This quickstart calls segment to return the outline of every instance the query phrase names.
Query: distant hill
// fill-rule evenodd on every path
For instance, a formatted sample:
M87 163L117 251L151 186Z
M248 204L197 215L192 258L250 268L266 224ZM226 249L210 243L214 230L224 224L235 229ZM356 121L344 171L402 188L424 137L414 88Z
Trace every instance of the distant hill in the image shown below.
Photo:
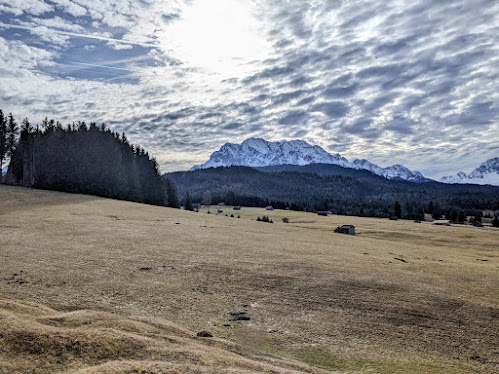
M288 171L312 173L324 176L332 175L345 176L349 176L361 179L376 181L380 181L380 178L385 179L385 178L366 169L354 169L331 164L312 164L308 165L280 165L261 167L255 167L255 169L265 172L279 172ZM424 178L414 182L416 183L431 182L431 179ZM405 180L402 178L395 178L392 180Z
M355 170L333 165L292 166L288 165L263 167L258 169L238 166L203 169L187 172L179 172L166 174L176 185L181 196L188 190L194 199L200 200L205 190L218 199L222 199L230 192L239 196L257 196L265 200L292 203L308 209L330 209L334 212L358 215L390 216L392 204L396 201L404 202L408 209L421 210L431 201L436 201L442 209L470 210L475 209L499 209L499 188L490 186L447 184L437 182L417 183L387 179L363 170Z

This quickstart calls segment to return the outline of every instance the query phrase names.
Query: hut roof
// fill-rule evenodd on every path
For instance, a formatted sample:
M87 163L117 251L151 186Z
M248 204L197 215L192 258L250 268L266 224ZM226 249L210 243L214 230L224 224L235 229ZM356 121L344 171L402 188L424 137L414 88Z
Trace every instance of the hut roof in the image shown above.
M450 220L434 220L433 223L436 224L449 224L450 222Z

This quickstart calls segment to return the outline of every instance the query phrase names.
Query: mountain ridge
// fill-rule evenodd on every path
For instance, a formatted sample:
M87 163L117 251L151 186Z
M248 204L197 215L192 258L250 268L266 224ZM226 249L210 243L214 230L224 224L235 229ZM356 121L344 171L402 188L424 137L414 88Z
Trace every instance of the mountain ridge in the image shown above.
M269 142L261 138L248 138L240 144L226 143L217 151L213 152L208 161L203 164L193 166L190 171L214 167L229 166L267 167L267 166L290 165L332 164L351 169L362 170L367 170L374 174L388 179L405 180L418 183L431 181L419 172L410 170L404 166L397 164L384 168L378 166L364 159L351 162L337 153L333 155L317 145L311 145L303 140L298 140Z
M499 157L496 157L483 162L480 166L476 168L469 174L467 174L461 171L454 176L444 176L439 180L443 183L471 184L492 185L499 186Z

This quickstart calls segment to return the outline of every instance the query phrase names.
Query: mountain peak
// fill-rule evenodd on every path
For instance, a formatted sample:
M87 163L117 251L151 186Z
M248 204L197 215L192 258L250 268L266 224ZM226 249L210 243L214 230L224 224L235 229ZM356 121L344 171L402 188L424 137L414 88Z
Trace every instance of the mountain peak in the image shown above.
M428 181L420 172L412 172L404 166L398 164L385 168L381 168L366 160L355 160L352 164L338 153L334 154L329 153L321 147L317 145L312 145L303 140L286 140L271 142L265 140L261 138L248 138L240 144L226 143L217 151L212 154L207 162L201 165L195 165L191 170L225 166L240 166L259 167L285 165L332 164L347 168L368 170L374 174L390 179L408 180L415 182L423 182Z
M206 163L194 166L191 170L223 166L239 165L243 166L258 167L287 164L296 165L305 165L315 163L337 164L338 165L348 167L348 161L339 155L331 155L318 145L313 146L303 140L298 140L269 142L261 138L250 138L245 140L240 144L226 143L221 147L219 151L214 152Z
M499 186L499 157L495 157L484 162L479 167L475 169L469 174L467 174L461 171L454 176L445 176L441 178L441 182L445 183L460 184L478 184L485 185L487 184L492 185Z

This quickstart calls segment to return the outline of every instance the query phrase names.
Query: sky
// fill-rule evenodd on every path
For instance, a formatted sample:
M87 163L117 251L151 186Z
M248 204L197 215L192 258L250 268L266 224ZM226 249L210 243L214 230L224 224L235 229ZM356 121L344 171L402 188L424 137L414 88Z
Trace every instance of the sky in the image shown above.
M143 146L156 157L163 172L183 170L204 162L226 142L239 143L250 137L260 137L270 141L301 139L349 159L364 158L384 167L398 162L431 178L472 170L487 159L499 156L499 1L495 0L206 0L0 0L0 110L13 113L20 123L25 116L33 123L39 123L47 116L65 124L80 120L105 123L119 132L126 132L131 142Z

